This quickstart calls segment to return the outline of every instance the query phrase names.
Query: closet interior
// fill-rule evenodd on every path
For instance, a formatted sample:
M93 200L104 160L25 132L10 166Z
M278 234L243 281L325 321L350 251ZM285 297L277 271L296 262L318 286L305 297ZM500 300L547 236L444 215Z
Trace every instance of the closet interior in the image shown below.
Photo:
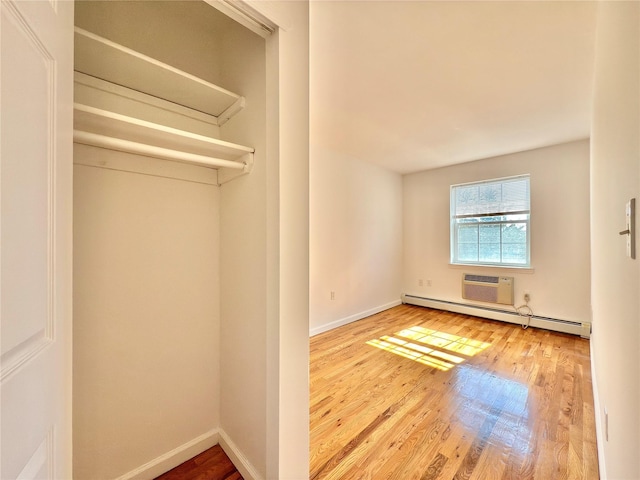
M74 478L146 478L158 475L220 441L232 445L262 477L266 471L266 405L267 229L265 40L204 1L80 1L75 6L74 163Z

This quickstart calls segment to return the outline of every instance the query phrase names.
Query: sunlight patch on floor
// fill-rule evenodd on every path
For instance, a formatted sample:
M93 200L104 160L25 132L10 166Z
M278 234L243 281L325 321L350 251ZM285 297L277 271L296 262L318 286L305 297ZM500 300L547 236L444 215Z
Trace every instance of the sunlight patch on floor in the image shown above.
M473 356L490 346L489 343L476 340L418 326L414 326L400 331L391 336L386 335L366 342L367 344L432 367L441 370L446 371L463 362L465 358Z

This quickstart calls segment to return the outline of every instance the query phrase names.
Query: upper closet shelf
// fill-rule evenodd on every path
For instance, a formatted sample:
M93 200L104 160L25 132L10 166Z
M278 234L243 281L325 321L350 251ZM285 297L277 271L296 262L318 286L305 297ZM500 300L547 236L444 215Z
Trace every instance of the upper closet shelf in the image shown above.
M85 30L75 27L75 70L116 84L166 100L216 117L218 125L223 124L244 107L245 101L243 97L195 76Z

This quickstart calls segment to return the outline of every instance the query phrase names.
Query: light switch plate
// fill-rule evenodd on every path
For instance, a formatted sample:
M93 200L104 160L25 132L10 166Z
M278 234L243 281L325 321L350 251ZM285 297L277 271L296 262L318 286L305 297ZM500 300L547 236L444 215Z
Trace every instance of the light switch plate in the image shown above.
M626 228L629 233L626 236L626 242L627 240L626 248L627 254L630 258L635 259L636 255L635 224L635 198L632 198L626 205Z

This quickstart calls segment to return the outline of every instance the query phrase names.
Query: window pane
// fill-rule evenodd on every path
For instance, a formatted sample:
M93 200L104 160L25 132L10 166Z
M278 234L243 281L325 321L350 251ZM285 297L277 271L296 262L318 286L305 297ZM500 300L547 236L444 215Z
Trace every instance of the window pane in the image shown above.
M500 237L501 225L497 224L481 225L479 227L479 261L493 263L500 262Z
M472 244L458 244L458 250L457 261L475 262L479 261L478 260L478 247L476 243Z
M478 186L464 186L456 189L455 200L455 211L459 213L463 211L463 214L474 214L476 210L476 206L478 199Z
M478 228L477 224L466 224L458 226L458 243L463 244L472 243L476 245L478 241Z
M503 244L502 253L502 261L505 263L522 264L526 264L526 245L522 244Z
M479 239L480 243L491 243L500 244L500 234L501 224L491 224L489 225L480 225L479 235Z
M501 211L500 205L501 205L501 184L485 184L479 186L478 195L479 196L477 210L478 213L488 213Z
M527 239L526 228L526 224L518 223L516 224L513 223L509 224L503 224L502 229L502 240L503 244L510 243L526 244Z
M503 184L503 203L505 210L503 211L508 211L529 210L529 200L530 196L529 191L529 178L507 182Z
M495 263L500 262L501 258L500 251L500 243L494 243L490 244L479 244L479 262L486 262Z

